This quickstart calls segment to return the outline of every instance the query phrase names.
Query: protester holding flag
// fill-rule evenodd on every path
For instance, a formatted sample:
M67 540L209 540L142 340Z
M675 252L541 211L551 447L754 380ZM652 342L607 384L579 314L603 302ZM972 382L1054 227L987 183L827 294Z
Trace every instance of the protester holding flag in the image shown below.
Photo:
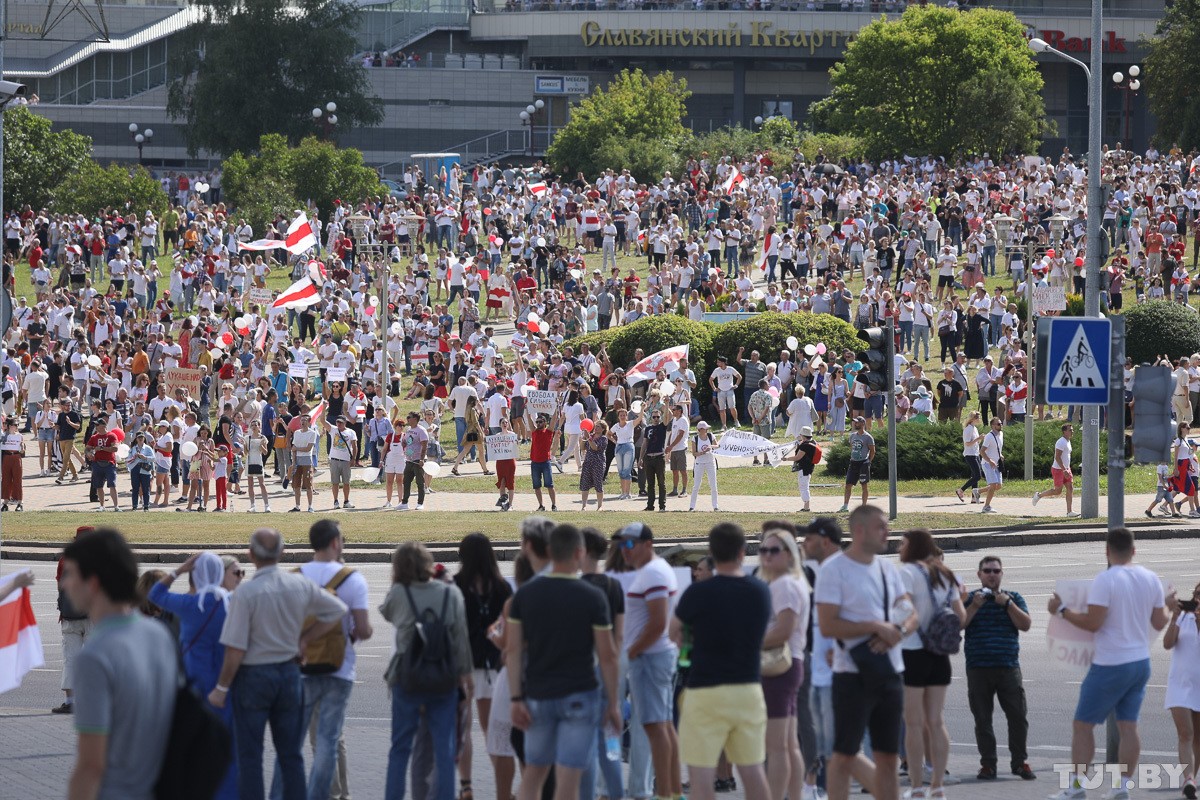
M23 678L30 670L43 666L44 658L40 635L31 602L29 588L36 582L32 570L25 569L0 578L0 694L16 688L20 685Z

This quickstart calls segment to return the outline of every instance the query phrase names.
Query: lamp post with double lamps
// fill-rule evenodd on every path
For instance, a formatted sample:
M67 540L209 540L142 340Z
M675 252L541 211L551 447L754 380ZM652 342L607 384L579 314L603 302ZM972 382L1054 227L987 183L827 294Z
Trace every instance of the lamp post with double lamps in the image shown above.
M336 117L337 105L335 102L329 101L323 108L319 106L313 108L311 113L315 121L321 124L324 132L325 138L329 139L332 138L333 128L337 123L337 115Z
M136 145L138 153L138 162L140 165L143 161L143 147L150 142L154 136L154 132L151 128L139 129L138 123L130 123L128 129L131 137Z
M1122 117L1123 121L1123 127L1122 141L1125 148L1131 149L1131 108L1133 96L1137 94L1141 87L1140 77L1140 65L1130 65L1127 74L1117 71L1112 74L1113 85L1124 93L1124 100Z
M1086 317L1100 317L1100 289L1101 249L1099 245L1104 204L1101 183L1102 161L1102 64L1103 20L1100 0L1092 0L1090 65L1052 47L1041 38L1032 38L1028 44L1035 53L1050 53L1083 69L1087 77L1088 99L1087 213L1084 296ZM1082 479L1080 511L1083 519L1099 517L1099 411L1097 406L1087 404L1083 409ZM1121 409L1109 409L1113 413L1121 413Z

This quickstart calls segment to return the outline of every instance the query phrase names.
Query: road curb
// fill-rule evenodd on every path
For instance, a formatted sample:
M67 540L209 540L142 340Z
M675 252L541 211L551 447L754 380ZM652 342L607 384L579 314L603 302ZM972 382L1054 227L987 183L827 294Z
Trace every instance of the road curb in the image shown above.
M1102 541L1106 523L1064 523L1025 529L1017 527L944 529L933 532L935 540L944 551L969 551L995 548L1028 547ZM204 550L245 558L246 546L231 544L181 544L150 543L135 545L134 550L140 563L179 564L195 551ZM1153 540L1200 538L1200 525L1164 519L1144 522L1130 521L1126 523L1138 539ZM0 547L0 558L27 561L55 561L67 542L31 541L7 543ZM389 543L352 543L346 545L343 556L346 563L388 563L396 545ZM457 562L457 542L433 542L425 543L437 561ZM675 547L704 549L704 537L660 539L655 543L660 551ZM312 558L307 547L297 546L285 551L282 561L286 563L304 563ZM520 551L516 542L499 542L494 549L500 561L512 561ZM901 536L893 535L889 541L889 552L896 553ZM751 542L747 548L750 555L757 555L758 542Z

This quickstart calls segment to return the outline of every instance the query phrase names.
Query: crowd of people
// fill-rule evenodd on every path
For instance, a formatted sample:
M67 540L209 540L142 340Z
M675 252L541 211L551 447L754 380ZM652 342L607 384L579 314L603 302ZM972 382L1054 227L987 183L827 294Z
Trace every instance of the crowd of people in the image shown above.
M879 799L920 798L947 798L946 695L961 648L980 762L978 781L998 780L1000 767L992 720L996 699L1007 717L1009 773L1027 782L1038 778L1027 762L1029 722L1021 669L1021 638L1039 612L1005 583L1001 557L981 557L974 587L948 569L929 530L904 531L897 561L887 559L889 529L885 512L868 504L850 514L848 536L831 516L798 528L784 519L766 522L752 540L734 521L713 525L704 548L682 568L661 557L650 524L634 521L610 535L537 516L524 519L512 577L503 577L490 539L476 532L462 538L453 575L418 541L400 544L392 557L390 588L377 612L393 628L394 652L384 674L392 706L385 798L469 799L480 777L471 744L477 722L491 765L496 798L710 798L739 786L751 800L849 798L853 782ZM269 725L276 755L270 795L285 798L345 798L366 767L342 734L350 695L379 691L357 680L355 646L375 636L364 575L344 562L345 534L327 517L309 527L310 560L295 570L283 570L284 537L269 527L253 531L247 553L253 572L235 558L199 552L174 569L139 572L132 550L114 529L81 528L62 554L58 575L66 700L55 712L75 716L79 750L67 797L150 798L170 743L178 668L231 736L211 752L215 797L264 798L264 735ZM1094 727L1116 715L1121 780L1105 797L1126 800L1140 760L1137 725L1150 672L1150 646L1158 630L1172 656L1165 703L1178 730L1182 793L1194 799L1200 700L1195 689L1199 587L1182 601L1154 573L1135 563L1133 534L1116 528L1107 534L1106 566L1091 583L1085 607L1067 608L1054 593L1045 612L1095 636L1095 657L1080 690L1072 735L1072 764L1092 764ZM1087 775L1074 774L1055 800L1085 799ZM34 583L27 573L11 585L19 589Z
M913 424L966 420L963 451L972 503L999 490L1003 429L1056 410L1030 407L1027 357L1015 298L1026 282L1082 290L1086 242L1085 170L1068 151L1057 158L974 159L953 164L933 158L835 164L820 157L776 166L768 157L693 159L682 174L647 186L623 170L556 180L540 171L450 166L429 177L409 168L396 195L338 204L324 218L308 216L316 247L295 256L277 245L262 250L250 225L220 201L220 175L162 177L177 204L161 215L129 208L103 210L95 217L21 209L5 222L5 281L27 270L34 297L18 296L3 358L3 412L19 424L4 427L4 503L22 510L23 458L37 444L39 476L72 483L87 466L93 502L117 510L117 467L124 462L134 507L227 511L247 492L250 511L291 489L293 511L314 510L312 478L327 457L335 508L351 507L351 467L369 465L368 479L388 485L385 508L421 509L447 454L441 426L455 420L453 474L472 460L497 477L498 507L512 508L514 459L489 460L485 438L512 433L530 461L538 508L557 505L552 468L578 463L581 504L605 502L604 479L616 461L621 500L638 496L659 507L705 474L719 508L710 442L715 427L746 426L768 439L782 430L800 454L806 436L834 437L883 424L886 412ZM626 377L645 352L622 364L575 338L651 316L677 313L697 320L715 310L829 314L861 328L896 322L895 401L891 411L852 351L825 353L812 341L776 353L724 353L707 377L674 360L653 376ZM1131 284L1138 302L1168 295L1185 304L1197 276L1188 275L1185 244L1191 231L1193 269L1200 250L1196 154L1107 152L1104 179L1112 187L1103 215L1101 293L1114 310ZM1179 422L1194 422L1200 408L1200 356L1180 360ZM307 299L279 309L281 290L266 285L273 270L317 287ZM1171 472L1179 491L1195 498L1194 467ZM293 221L281 213L264 238L282 244ZM1056 483L1073 514L1068 451ZM812 464L794 457L803 504ZM647 259L643 268L617 266L617 254ZM530 403L531 395L556 392L556 404ZM1177 463L1194 464L1186 438ZM673 492L662 492L669 467ZM171 252L167 276L158 263Z

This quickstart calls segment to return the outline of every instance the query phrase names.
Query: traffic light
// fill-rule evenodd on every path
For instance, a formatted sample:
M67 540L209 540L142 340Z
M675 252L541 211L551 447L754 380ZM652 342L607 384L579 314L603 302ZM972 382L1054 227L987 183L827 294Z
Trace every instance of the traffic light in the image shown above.
M1170 368L1165 366L1139 366L1135 368L1132 390L1133 398L1133 429L1132 433L1133 461L1139 463L1165 463L1171 460L1171 449L1176 436L1176 427L1171 418L1172 409L1171 402L1176 380Z
M870 368L866 375L868 385L872 391L886 391L892 378L892 367L888 353L887 330L878 326L859 331L857 337L868 345L868 349L858 352L856 358Z

